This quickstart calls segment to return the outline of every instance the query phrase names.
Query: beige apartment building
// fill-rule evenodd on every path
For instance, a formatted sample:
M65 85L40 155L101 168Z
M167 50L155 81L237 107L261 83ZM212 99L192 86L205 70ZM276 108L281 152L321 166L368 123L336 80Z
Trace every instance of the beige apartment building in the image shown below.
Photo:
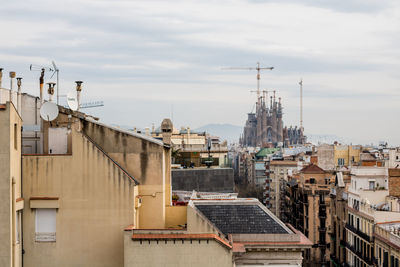
M269 188L269 192L266 190L269 194L270 200L270 205L271 205L269 209L279 218L281 219L282 203L284 196L284 187L288 180L288 176L292 176L298 169L298 161L282 160L273 160L269 162Z
M173 206L171 199L171 138L173 126L169 119L163 120L160 128L163 134L161 140L101 123L97 118L59 106L56 118L50 122L37 117L29 117L42 105L43 99L33 98L31 108L20 107L20 117L10 101L0 106L1 143L0 218L0 266L23 267L62 266L159 266L156 256L175 266L184 266L188 263L198 266L213 266L217 263L223 266L244 266L269 263L300 266L302 262L302 252L311 247L310 240L289 225L285 225L257 200L252 199L216 200L194 198L188 206ZM31 132L20 135L25 116L31 124L25 128ZM201 246L198 251L193 249L196 242ZM23 154L21 148L25 143L27 152ZM17 98L19 104L23 103L21 96ZM176 247L178 242L186 246ZM22 97L30 100L29 94ZM175 257L167 256L175 252Z
M393 221L391 222L377 223L375 227L374 235L375 239L375 244L374 248L375 252L375 266L382 267L386 266L389 267L400 267L400 221Z
M329 264L330 247L328 245L331 239L327 231L332 227L331 222L331 218L332 214L330 204L330 185L334 180L334 176L330 173L325 171L316 165L312 164L305 167L300 171L300 177L298 187L298 199L294 201L299 208L299 228L314 244L312 249L306 253L305 262L309 266L328 266Z
M183 229L170 229L144 230L127 228L125 232L125 267L144 266L152 267L163 266L191 266L195 267L212 266L234 266L238 267L271 265L276 266L302 266L302 252L306 249L311 247L312 243L301 233L289 225L285 225L256 199L242 199L238 198L224 199L195 198L191 199L187 207L187 227Z
M348 196L347 193L348 187L350 183L350 176L348 171L346 172L336 172L335 182L331 184L330 202L331 212L332 213L331 218L332 222L330 228L328 228L328 233L331 238L330 249L330 253L331 266L343 266L346 262L346 246L347 236L346 232L347 208L347 200Z
M22 239L21 230L22 210L24 207L24 201L21 196L21 132L22 120L13 104L9 102L5 104L0 104L0 266L9 266L14 267L21 266L22 258Z

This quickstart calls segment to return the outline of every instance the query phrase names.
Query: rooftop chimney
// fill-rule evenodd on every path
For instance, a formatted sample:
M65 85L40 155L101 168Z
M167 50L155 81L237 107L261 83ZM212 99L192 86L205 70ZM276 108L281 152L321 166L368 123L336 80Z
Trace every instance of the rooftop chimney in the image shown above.
M16 77L16 73L12 71L10 73L9 71L10 83L10 88L9 101L12 102L12 92L14 85L14 78Z
M77 97L78 107L77 111L78 110L80 109L80 95L82 88L81 90L81 86L83 82L81 81L75 81L76 83Z
M17 99L17 109L19 114L21 115L22 113L22 100L21 89L22 79L23 78L19 77L15 79L17 79L18 92Z
M50 83L47 83L49 88L48 89L49 99L50 103L52 101L52 97L54 93L54 88L56 84L57 83L52 82L48 82Z
M39 79L40 83L40 99L42 105L44 101L43 96L43 92L44 76L45 70L43 67L41 70L41 74Z
M0 89L2 86L2 78L3 72L2 74L3 68L0 68Z

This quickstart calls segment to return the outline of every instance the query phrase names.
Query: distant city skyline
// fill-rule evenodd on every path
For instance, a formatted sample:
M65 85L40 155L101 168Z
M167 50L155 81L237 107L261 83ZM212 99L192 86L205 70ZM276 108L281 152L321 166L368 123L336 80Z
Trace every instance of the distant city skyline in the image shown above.
M85 111L101 118L105 122L144 127L158 126L164 117L172 117L176 127L188 126L194 129L210 123L226 123L242 127L257 98L250 90L256 89L256 71L222 71L222 67L255 67L258 61L265 67L274 66L275 70L261 72L261 88L276 89L284 108L284 126L299 125L299 80L304 79L304 125L306 134L332 134L359 144L376 144L381 140L393 145L400 145L400 126L398 122L400 97L400 50L400 3L394 0L372 1L296 1L292 0L206 1L66 1L55 4L48 0L30 1L16 1L3 3L1 8L2 40L0 44L0 67L4 68L3 87L9 87L8 72L13 71L23 78L23 92L39 95L38 82L39 73L29 71L29 64L50 66L53 59L60 69L60 93L64 95L75 88L74 80L83 80L83 100L104 100L105 107ZM46 73L46 83L50 76Z

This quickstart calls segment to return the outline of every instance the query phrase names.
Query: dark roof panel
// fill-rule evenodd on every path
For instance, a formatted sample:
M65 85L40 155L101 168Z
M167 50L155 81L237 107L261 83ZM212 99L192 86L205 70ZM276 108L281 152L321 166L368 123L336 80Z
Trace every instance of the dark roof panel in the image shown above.
M196 204L196 208L222 232L226 235L229 234L274 234L278 233L287 234L288 232L283 226L276 221L267 213L257 205L200 205Z

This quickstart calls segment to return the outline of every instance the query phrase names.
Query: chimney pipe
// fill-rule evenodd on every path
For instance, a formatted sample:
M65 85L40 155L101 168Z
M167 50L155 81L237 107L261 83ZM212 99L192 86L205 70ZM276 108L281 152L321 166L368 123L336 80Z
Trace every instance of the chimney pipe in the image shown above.
M52 82L48 82L50 83L47 83L49 88L48 87L49 101L52 102L52 97L54 93L54 88L56 83Z
M3 71L2 73L3 69L4 68L0 68L0 88L2 88L2 81Z
M80 95L82 88L81 90L81 86L83 82L83 81L75 81L76 83L77 96L78 108L77 110L81 109L80 108Z
M12 71L10 73L9 71L10 83L10 89L9 100L11 104L12 101L12 92L14 85L14 78L16 77L16 73Z
M39 79L40 83L40 99L42 105L44 101L43 96L43 92L44 76L45 70L43 67L41 70L41 74Z
M21 77L17 77L18 94L17 95L17 109L20 115L22 114L22 100L21 89L22 79Z

